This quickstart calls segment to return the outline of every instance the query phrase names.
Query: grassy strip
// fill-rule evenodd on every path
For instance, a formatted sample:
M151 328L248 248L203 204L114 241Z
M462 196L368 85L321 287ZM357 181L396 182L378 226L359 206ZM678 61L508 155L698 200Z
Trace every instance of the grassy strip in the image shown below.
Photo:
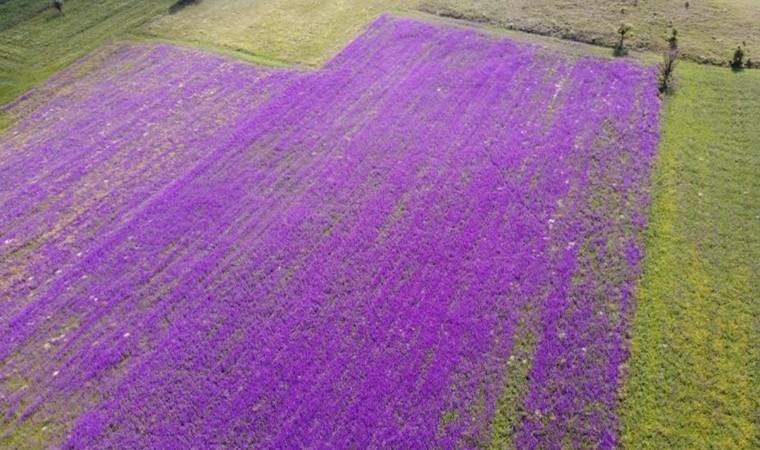
M536 348L538 343L528 326L521 322L515 338L515 346L507 366L502 395L498 402L495 414L492 420L492 425L490 439L488 446L489 450L506 449L515 449L514 434L526 413L523 408L523 401L528 392L529 387L528 378Z
M665 108L663 135L655 178L644 275L641 286L632 345L631 370L623 406L624 422L624 443L631 448L760 448L760 248L760 72L733 73L729 70L685 64L680 68L680 90Z

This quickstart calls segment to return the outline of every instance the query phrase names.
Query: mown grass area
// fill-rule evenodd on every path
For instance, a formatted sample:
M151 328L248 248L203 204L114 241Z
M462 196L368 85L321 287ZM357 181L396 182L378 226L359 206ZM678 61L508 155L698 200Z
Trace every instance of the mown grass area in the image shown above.
M760 227L760 72L733 73L725 69L685 64L679 69L680 85L676 95L665 105L658 167L655 172L644 276L640 288L630 363L630 376L623 405L624 440L628 448L682 448L686 449L729 448L760 448Z
M688 59L715 64L727 64L737 46L745 45L755 57L755 61L760 61L760 3L753 0L689 0L687 8L685 0L613 0L603 1L573 0L421 0L420 9L431 13L481 22L486 22L508 28L613 47L617 41L616 30L621 23L630 23L633 27L633 33L629 39L629 45L640 50L658 51L666 46L666 38L672 26L678 29L679 47Z
M294 64L313 66L321 65L345 46L382 12L404 8L413 8L418 0L334 0L328 2L321 0L216 0L208 1L190 2L175 14L166 15L146 25L142 30L149 35L198 43L213 43L237 51Z
M0 106L7 103L110 39L131 31L143 24L148 19L166 12L175 0L66 0L63 15L51 7L52 2L48 0L0 0ZM8 119L0 116L0 129Z

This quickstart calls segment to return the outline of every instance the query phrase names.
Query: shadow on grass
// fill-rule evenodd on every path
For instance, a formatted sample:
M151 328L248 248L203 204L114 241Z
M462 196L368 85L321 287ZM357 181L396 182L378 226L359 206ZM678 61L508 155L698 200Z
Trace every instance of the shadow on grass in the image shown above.
M186 7L195 4L199 4L202 0L177 0L169 9L169 14L175 14L181 11Z
M616 45L617 46L613 47L613 51L612 53L614 57L627 57L629 53L629 52L627 48Z

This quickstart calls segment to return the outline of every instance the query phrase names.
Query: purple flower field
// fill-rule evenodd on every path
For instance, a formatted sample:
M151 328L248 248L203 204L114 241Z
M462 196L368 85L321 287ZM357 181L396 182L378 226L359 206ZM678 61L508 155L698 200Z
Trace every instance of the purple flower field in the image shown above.
M0 434L32 434L64 448L206 448L226 446L277 448L472 448L498 441L522 448L615 447L620 430L616 408L627 357L627 336L640 264L650 170L657 143L659 105L655 72L630 62L568 56L474 31L383 16L324 68L314 72L261 68L194 50L153 44L117 44L96 70L69 85L0 138Z

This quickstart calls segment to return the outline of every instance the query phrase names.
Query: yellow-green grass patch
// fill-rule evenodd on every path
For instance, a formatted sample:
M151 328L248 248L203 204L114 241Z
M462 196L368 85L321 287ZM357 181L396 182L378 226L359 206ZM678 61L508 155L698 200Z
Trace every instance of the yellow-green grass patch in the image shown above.
M382 12L405 7L414 7L417 1L385 0L336 0L327 2L322 0L217 0L192 3L175 14L168 14L153 21L144 27L143 31L151 35L191 42L209 42L241 52L292 63L314 66L322 64L346 45Z
M760 71L733 72L727 69L684 64L679 69L679 88L664 108L662 138L654 181L645 263L633 333L630 374L623 404L624 443L630 448L682 448L686 449L731 448L760 448Z

